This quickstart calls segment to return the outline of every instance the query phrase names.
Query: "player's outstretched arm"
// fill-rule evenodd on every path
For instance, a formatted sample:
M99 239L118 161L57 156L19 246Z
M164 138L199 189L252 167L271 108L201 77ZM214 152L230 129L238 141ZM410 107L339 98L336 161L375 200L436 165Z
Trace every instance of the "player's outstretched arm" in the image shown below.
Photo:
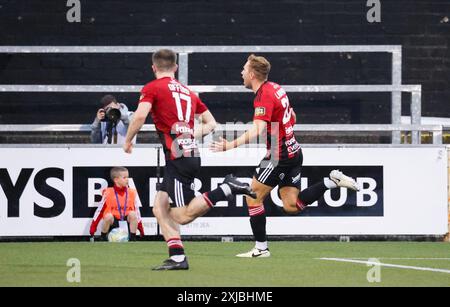
M194 135L195 139L199 139L206 135L210 133L216 128L217 124L215 119L210 111L209 110L204 112L200 115L200 120L201 122L194 132Z
M295 112L291 106L291 115L294 119L295 124L297 121L297 117Z
M147 116L151 109L152 104L148 103L140 103L135 113L134 114L130 124L128 128L125 142L123 146L124 151L127 153L131 153L133 145L132 146L132 141L139 131L144 124Z
M222 138L217 141L212 142L211 147L210 145L210 150L214 152L226 151L240 146L244 144L248 144L265 130L267 126L266 122L262 120L254 120L252 127L239 137L236 139L230 142Z

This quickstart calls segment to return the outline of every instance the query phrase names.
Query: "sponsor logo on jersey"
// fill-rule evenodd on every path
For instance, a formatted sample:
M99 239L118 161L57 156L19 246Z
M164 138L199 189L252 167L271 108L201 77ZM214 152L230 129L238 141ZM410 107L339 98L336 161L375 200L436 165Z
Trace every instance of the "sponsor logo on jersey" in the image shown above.
M291 126L289 126L285 128L285 133L286 135L290 135L294 132L294 128Z
M286 147L287 146L290 146L296 144L297 142L294 135L293 137L292 137L292 138L285 142Z
M296 152L300 149L300 145L301 144L297 143L293 145L288 147L287 148L288 153L291 153L292 154Z
M255 116L264 116L266 113L265 107L257 107L255 110Z
M172 128L175 128L171 130L174 130L178 135L178 133L185 134L189 134L193 135L194 134L194 130L188 126L184 124L178 125L180 124L176 123L173 125L176 126Z

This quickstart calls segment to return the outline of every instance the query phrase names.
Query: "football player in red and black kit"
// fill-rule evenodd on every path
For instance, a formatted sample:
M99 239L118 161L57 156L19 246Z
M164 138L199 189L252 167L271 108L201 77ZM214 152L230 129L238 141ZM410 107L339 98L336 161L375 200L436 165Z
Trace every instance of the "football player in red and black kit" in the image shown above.
M161 228L169 250L169 258L161 265L154 268L154 270L177 270L188 269L188 265L180 235L179 226L189 223L198 217L203 215L219 201L227 200L231 195L242 194L257 197L250 189L249 185L238 181L231 175L226 176L224 182L216 189L195 197L194 180L200 169L201 163L197 146L196 140L213 131L216 125L214 118L205 105L195 93L175 79L175 73L177 69L176 55L172 50L162 49L152 55L152 69L155 75L156 79L143 87L138 107L129 126L124 147L124 152L131 153L133 145L132 141L144 123L150 112L165 152L166 165L164 169L164 178L155 198L153 211ZM194 131L194 114L200 115L201 122L200 129ZM176 208L170 208L169 197L173 202Z
M344 187L354 190L360 190L355 180L336 170L331 171L329 178L325 178L323 182L317 183L301 192L301 169L303 161L303 157L301 148L295 137L293 128L296 120L296 115L291 107L286 93L281 86L273 82L267 81L271 65L268 60L260 56L250 55L241 72L245 87L252 90L255 94L254 103L254 119L252 128L236 139L230 142L223 139L212 143L211 149L216 152L228 150L250 142L264 131L267 131L267 154L260 164L258 169L253 178L251 188L257 195L256 199L246 198L250 217L250 223L256 242L255 247L250 251L236 256L241 257L270 257L266 233L266 217L263 202L273 188L278 185L281 198L283 202L284 211L289 214L294 214L300 212L307 206L322 197L326 190L338 187Z

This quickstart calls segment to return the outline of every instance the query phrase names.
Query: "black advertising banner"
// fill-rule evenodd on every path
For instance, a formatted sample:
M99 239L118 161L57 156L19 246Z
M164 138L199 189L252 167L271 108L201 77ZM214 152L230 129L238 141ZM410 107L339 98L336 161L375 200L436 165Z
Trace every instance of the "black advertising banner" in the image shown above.
M346 174L357 179L362 188L359 193L342 188L332 189L315 204L311 205L298 216L383 216L384 209L383 202L383 166L304 166L302 170L302 189L320 181L327 177L332 169L339 169ZM92 217L96 207L89 206L87 201L89 192L89 188L97 190L101 188L98 184L91 187L88 183L90 178L101 178L108 182L109 187L113 185L109 177L110 167L73 167L73 218L80 218ZM156 172L156 167L144 167L128 167L130 175L138 192L142 205L141 211L142 217L154 217L151 208L155 196ZM217 187L217 182L221 182L225 176L231 172L240 178L245 178L249 181L252 177L254 166L244 167L206 166L201 169L198 179L201 184L200 192L205 192ZM204 217L233 217L248 216L247 206L237 205L236 197L233 202L226 202L226 206L219 206L208 212ZM267 197L264 205L268 216L285 216L277 193L273 193ZM97 193L94 201L99 202L102 194ZM161 175L163 176L165 170L162 166ZM214 177L215 186L211 185Z

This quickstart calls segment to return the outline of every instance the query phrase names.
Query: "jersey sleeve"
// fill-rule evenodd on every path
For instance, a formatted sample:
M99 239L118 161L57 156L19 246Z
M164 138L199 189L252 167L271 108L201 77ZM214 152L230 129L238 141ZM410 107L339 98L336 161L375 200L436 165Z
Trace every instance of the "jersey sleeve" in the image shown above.
M254 101L254 115L253 120L262 120L268 122L272 121L271 120L273 109L273 105L274 105L272 100L269 96L262 94L260 98L259 99Z
M141 93L139 100L139 103L148 103L152 104L155 102L155 98L156 92L155 87L150 84L148 84L142 88Z
M193 94L194 98L196 101L196 109L195 114L201 114L208 110L207 106L206 106L196 94Z
M134 190L135 196L134 206L135 212L137 216L138 220L138 222L141 221L140 207L142 207L142 205L140 199L136 190Z
M103 194L102 199L97 209L96 210L90 226L90 234L92 237L95 233L97 229L98 225L103 217L107 208L105 190L104 190L102 194Z
M138 223L137 227L140 233L140 236L143 237L145 236L144 230L142 218L140 212L140 207L142 207L141 203L136 190L135 203L134 201L135 212L137 217Z

